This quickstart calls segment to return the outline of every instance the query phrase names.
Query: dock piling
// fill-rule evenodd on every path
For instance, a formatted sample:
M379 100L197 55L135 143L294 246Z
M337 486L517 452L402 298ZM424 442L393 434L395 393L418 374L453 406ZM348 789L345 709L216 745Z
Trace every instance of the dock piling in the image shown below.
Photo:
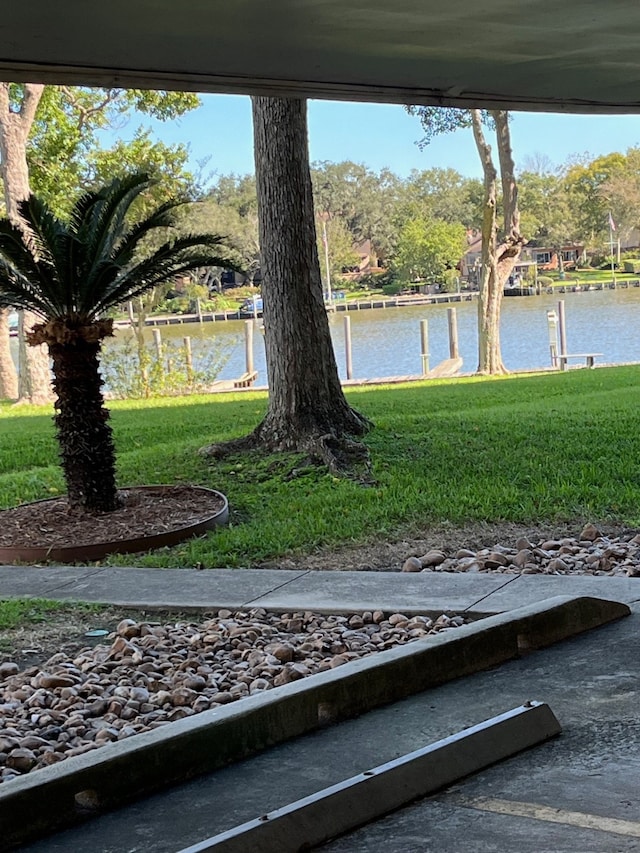
M254 371L254 320L245 320L244 326L245 328L245 365L247 374L252 374Z
M457 310L455 307L447 308L447 310L449 341L449 351L451 359L459 359L458 329L457 324Z
M343 318L344 326L345 352L346 362L346 379L353 379L352 353L351 334L351 318L347 315Z
M428 331L428 319L424 319L420 321L421 351L422 374L426 376L429 371L429 354Z

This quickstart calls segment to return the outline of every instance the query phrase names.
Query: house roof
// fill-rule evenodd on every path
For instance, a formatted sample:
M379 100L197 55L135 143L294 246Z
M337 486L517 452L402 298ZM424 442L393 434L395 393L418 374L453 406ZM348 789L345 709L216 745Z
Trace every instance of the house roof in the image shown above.
M225 3L200 0L120 0L98 3L85 0L10 0L4 4L0 25L0 79L179 89L207 92L240 92L357 100L595 112L640 112L640 5L622 0L519 0L485 0L481 3L466 0L362 0L237 0Z

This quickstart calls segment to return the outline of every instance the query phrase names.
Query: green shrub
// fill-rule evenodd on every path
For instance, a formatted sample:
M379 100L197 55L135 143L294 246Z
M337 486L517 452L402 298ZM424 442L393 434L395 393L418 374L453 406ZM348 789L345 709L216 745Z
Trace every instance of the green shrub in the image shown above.
M159 359L154 346L140 345L134 334L127 333L118 340L103 349L100 367L106 391L110 398L126 399L181 395L206 391L214 382L228 360L232 350L240 341L225 346L205 339L192 339L192 365L187 365L187 350L184 342L162 341L161 357Z
M382 286L382 290L384 295L389 296L395 296L399 294L403 289L403 284L400 282L394 282Z
M358 289L373 290L377 290L382 289L384 293L384 288L395 283L395 274L389 270L381 272L370 272L362 275L354 282Z
M623 263L623 268L624 272L631 273L635 274L640 273L640 259L625 259Z
M542 276L538 276L538 286L542 288L547 288L553 286L554 282L553 278Z

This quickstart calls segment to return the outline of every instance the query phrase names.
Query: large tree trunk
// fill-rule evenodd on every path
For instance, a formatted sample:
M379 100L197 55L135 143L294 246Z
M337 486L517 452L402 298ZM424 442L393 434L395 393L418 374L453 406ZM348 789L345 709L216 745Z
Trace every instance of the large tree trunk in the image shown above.
M13 111L10 104L8 83L0 83L0 160L4 185L4 194L7 216L19 224L18 203L30 195L26 148L29 135L44 86L40 84L25 84L23 101L18 111ZM50 380L49 357L46 345L32 348L25 345L25 333L40 319L28 312L20 312L19 335L19 374L18 393L19 401L39 404L51 401L52 395ZM4 352L0 359L8 369L9 337L0 333L0 349Z
M99 368L100 341L88 341L78 338L71 344L50 343L49 348L54 367L54 389L57 396L55 421L60 449L61 463L67 487L69 505L72 510L110 512L120 506L115 481L115 455L111 428L108 422L109 414L103 405L102 384Z
M10 350L10 336L9 321L10 309L0 309L0 399L4 399L15 400L18 396L18 380L15 365Z
M479 347L478 374L503 374L508 372L502 360L500 340L500 317L504 287L519 257L523 241L519 229L519 215L514 165L512 156L507 111L491 111L496 128L502 188L504 215L504 240L498 245L497 234L497 172L492 159L491 148L485 140L480 110L471 110L472 126L477 149L482 163L484 179L484 202L482 226L482 268L479 288L478 311L478 341Z
M366 431L367 422L347 404L340 384L323 296L317 248L311 183L309 167L305 100L253 97L254 142L263 282L265 341L270 393L268 413L260 429L278 449L298 449L307 437L317 437L327 433L359 435Z
M304 451L321 458L334 470L349 468L349 454L363 458L362 448L347 437L363 435L370 427L369 421L350 407L344 396L338 374L323 297L317 250L308 150L305 100L253 97L254 140L261 254L263 310L269 390L268 411L263 421L248 439L228 443L227 451L259 444L271 450ZM209 452L218 455L222 446L209 448Z

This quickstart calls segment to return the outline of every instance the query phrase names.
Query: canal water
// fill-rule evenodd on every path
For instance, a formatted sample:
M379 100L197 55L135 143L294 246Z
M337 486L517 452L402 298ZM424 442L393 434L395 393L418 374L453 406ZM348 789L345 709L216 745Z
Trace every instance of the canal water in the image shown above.
M546 311L557 308L559 297L565 302L568 353L603 353L596 363L640 362L640 288L522 297L504 298L502 311L501 336L503 360L511 372L551 366ZM449 357L447 307L456 307L460 355L463 359L462 372L474 372L477 367L477 304L475 300L449 306L445 304L350 311L354 379L364 379L421 373L420 321L428 320L430 368ZM245 370L244 321L219 321L208 323L161 327L162 340L180 342L185 335L192 337L195 362L209 349L225 353L228 358L218 379L238 378ZM328 315L340 376L346 377L344 343L344 312ZM254 361L258 374L258 384L266 384L266 367L263 335L257 328L254 335ZM130 332L118 331L116 339L106 346L120 346Z

